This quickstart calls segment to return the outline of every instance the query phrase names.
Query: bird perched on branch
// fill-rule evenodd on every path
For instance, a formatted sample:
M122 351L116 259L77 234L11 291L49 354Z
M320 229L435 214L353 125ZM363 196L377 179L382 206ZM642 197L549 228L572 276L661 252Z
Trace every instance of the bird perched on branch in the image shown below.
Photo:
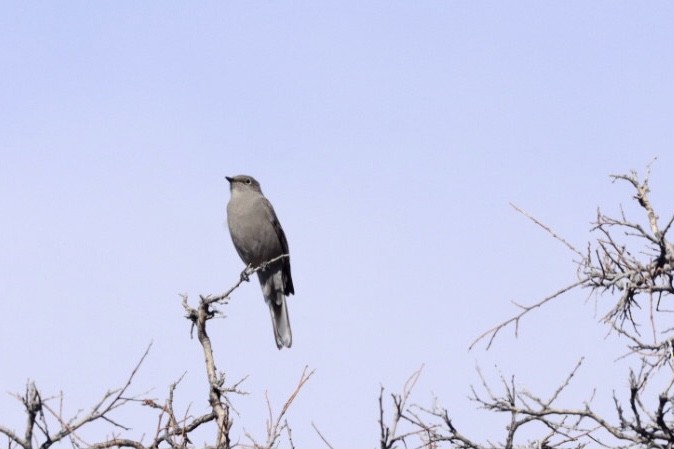
M229 181L231 196L227 208L227 218L230 234L235 248L244 263L254 268L283 255L287 256L273 262L257 272L264 297L270 309L273 328L277 347L291 347L292 337L286 301L287 296L295 293L291 276L289 254L287 239L271 204L263 194L259 182L250 176L239 175L225 178Z

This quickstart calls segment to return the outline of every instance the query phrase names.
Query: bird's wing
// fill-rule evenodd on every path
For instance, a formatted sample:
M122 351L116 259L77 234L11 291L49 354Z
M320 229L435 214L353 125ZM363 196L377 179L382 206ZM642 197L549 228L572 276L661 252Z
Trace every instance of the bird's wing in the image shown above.
M289 249L287 240L284 232L272 206L266 197L262 198L270 215L269 218L271 222L280 243L282 252L281 254L289 254ZM281 261L282 265L283 280L285 293L287 295L294 294L294 287L292 282L289 257L286 257Z

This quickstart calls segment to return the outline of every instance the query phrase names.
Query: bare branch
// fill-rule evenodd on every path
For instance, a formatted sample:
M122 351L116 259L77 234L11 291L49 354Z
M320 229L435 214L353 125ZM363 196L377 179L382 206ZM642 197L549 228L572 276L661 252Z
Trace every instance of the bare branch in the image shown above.
M572 245L566 240L553 231L550 227L544 224L534 217L522 209L512 203L509 203L514 209L529 219L542 228L547 232L555 239L561 242L580 257L582 258L583 254L579 251Z
M333 447L322 434L320 431L314 423L315 422L311 422L311 424L314 429L317 433L321 439L326 445L329 449L334 449Z
M307 371L310 369L306 365L296 387L284 404L280 412L274 421L271 420L271 405L268 400L268 406L270 413L270 420L267 427L268 429L267 442L265 447L270 449L274 447L281 435L281 430L289 428L285 420L285 416L288 410L305 384L311 377L314 374L315 370Z
M265 269L268 266L282 259L289 257L289 254L283 254L263 263L256 267L248 266L242 271L238 282L224 293L214 296L209 295L201 298L203 302L206 301L209 305L215 303L226 303L228 300L230 295L244 282L248 282L251 275Z
M519 320L533 310L539 308L552 300L573 289L580 286L583 286L587 281L582 280L561 289L540 301L534 304L526 306L515 303L516 306L523 310L522 312L503 322L489 329L478 336L470 345L468 349L471 350L482 340L487 337L489 337L486 348L489 349L497 335L502 329L514 323L515 327L515 335L518 336Z

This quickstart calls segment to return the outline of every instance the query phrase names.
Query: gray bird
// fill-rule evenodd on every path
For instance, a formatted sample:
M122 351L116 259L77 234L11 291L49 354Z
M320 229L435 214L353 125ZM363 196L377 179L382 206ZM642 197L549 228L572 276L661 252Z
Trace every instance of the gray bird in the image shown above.
M289 254L288 244L283 230L271 204L263 194L257 180L250 176L239 175L234 177L226 177L230 184L231 197L227 207L227 218L230 234L235 248L244 263L256 267L265 262L284 254ZM286 257L269 265L263 270L257 272L265 300L270 309L273 328L277 347L291 347L292 337L286 302L286 296L294 293L289 258Z

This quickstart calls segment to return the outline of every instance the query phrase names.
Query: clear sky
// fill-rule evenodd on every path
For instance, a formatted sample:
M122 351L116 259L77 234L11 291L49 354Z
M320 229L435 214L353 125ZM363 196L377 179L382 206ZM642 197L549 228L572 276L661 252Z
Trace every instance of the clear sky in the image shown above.
M233 382L248 374L244 387L251 395L233 399L238 413L233 434L245 442L242 428L262 439L266 417L265 390L278 411L306 365L317 370L288 415L296 447L320 447L312 421L335 447L377 446L377 398L380 384L395 392L415 369L426 364L413 400L428 406L436 396L462 432L478 440L500 438L505 423L467 401L471 384L479 385L476 365L493 381L500 371L540 394L548 394L582 355L589 357L566 401L578 405L599 382L598 400L610 405L610 388L624 388L627 365L613 360L624 352L623 342L605 335L584 292L573 293L522 322L520 339L505 332L490 351L466 349L475 336L516 311L509 301L532 302L576 280L573 254L509 207L511 201L535 215L583 249L598 205L615 212L632 197L628 186L611 184L608 174L643 168L657 155L652 177L653 201L664 217L672 212L674 150L674 5L670 2L573 1L557 2L390 1L138 2L0 2L0 315L0 423L20 429L24 422L20 404L6 392L21 392L29 377L48 395L64 391L66 413L87 407L109 388L121 384L149 343L154 343L133 390L163 400L170 384L187 372L177 392L176 405L197 414L207 410L203 357L181 307L179 294L221 293L235 283L243 267L225 227L225 209L229 196L225 175L253 174L275 207L289 241L296 294L288 300L294 339L292 350L276 350L268 312L257 282L241 286L226 309L227 318L209 323L217 364ZM136 437L155 428L155 412L140 407L117 415Z

